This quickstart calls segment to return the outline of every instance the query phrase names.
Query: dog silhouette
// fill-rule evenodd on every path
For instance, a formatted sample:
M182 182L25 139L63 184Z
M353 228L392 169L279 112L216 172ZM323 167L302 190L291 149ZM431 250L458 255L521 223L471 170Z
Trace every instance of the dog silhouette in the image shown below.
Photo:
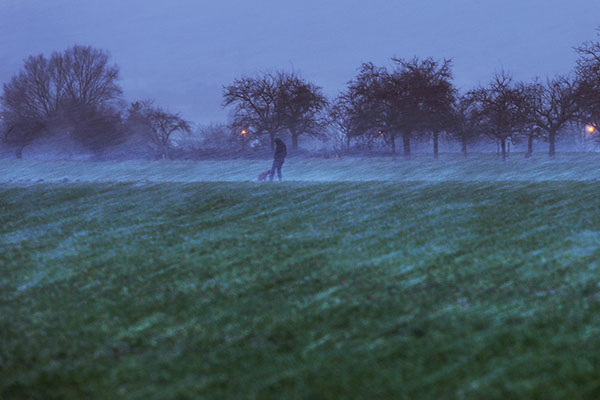
M265 181L270 172L270 169L267 170L259 174L257 178L259 182L260 181Z

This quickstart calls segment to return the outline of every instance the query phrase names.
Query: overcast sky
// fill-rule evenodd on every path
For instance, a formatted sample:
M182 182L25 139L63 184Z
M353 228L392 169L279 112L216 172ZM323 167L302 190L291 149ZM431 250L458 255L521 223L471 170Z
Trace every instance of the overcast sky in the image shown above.
M109 51L121 70L121 82L128 100L154 98L158 104L183 115L196 123L223 122L228 114L221 107L221 87L241 75L276 69L293 69L322 87L332 97L353 77L362 62L372 61L379 65L389 65L390 56L452 58L457 85L463 90L488 81L494 72L504 67L519 79L569 73L576 59L572 47L596 38L596 29L600 23L598 7L600 0L329 0L213 0L0 0L0 82L5 82L21 68L23 60L30 55L61 50L73 44L92 45Z

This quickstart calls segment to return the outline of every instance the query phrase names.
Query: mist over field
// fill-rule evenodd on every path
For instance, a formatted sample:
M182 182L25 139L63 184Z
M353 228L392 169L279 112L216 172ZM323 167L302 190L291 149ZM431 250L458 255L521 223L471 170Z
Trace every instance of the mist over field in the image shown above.
M466 158L457 154L442 154L438 160L432 160L430 155L416 155L409 161L387 157L353 157L331 158L301 157L288 159L284 165L283 175L285 182L351 182L355 181L408 182L484 182L507 181L535 182L540 181L600 181L600 155L596 153L581 154L577 153L565 153L550 161L544 154L526 160L521 153L513 155L508 163L502 163L495 154L473 154ZM258 174L271 167L270 160L258 159L242 159L238 160L173 161L155 161L135 160L119 162L57 161L24 160L16 162L12 160L0 160L0 167L3 171L0 183L18 183L117 182L159 183L164 182L256 182Z

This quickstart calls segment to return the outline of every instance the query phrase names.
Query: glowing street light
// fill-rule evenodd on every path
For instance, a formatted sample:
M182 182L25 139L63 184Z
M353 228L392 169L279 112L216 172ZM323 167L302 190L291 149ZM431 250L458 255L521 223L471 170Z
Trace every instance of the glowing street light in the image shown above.
M245 151L246 147L247 138L248 130L244 128L242 128L240 133L241 133L242 150Z
M597 130L595 126L593 125L589 124L585 126L585 131L590 134L594 134L596 131Z

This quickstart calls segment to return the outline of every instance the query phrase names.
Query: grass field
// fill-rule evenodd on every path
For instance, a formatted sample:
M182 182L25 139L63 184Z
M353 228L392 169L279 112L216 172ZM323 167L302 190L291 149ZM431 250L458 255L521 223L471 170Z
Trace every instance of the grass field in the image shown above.
M533 182L473 181L285 182L279 185L247 182L81 183L5 183L0 186L0 399L104 398L251 398L562 399L600 399L600 184L591 180L561 180ZM558 176L572 175L561 170Z
M526 159L522 153L511 153L508 162L499 162L495 154L471 154L468 158L455 154L441 154L437 160L428 154L416 154L409 161L401 157L347 157L326 159L322 158L289 158L283 166L284 178L289 181L327 182L338 181L411 181L441 182L451 180L480 182L497 181L519 181L530 182L566 180L600 180L600 153L562 153L551 161L545 153L535 153L533 157ZM258 174L271 166L271 160L243 159L229 160L179 161L150 161L136 160L121 162L48 161L0 159L0 183L22 183L75 181L90 182L140 181L147 182L229 182L255 181Z

